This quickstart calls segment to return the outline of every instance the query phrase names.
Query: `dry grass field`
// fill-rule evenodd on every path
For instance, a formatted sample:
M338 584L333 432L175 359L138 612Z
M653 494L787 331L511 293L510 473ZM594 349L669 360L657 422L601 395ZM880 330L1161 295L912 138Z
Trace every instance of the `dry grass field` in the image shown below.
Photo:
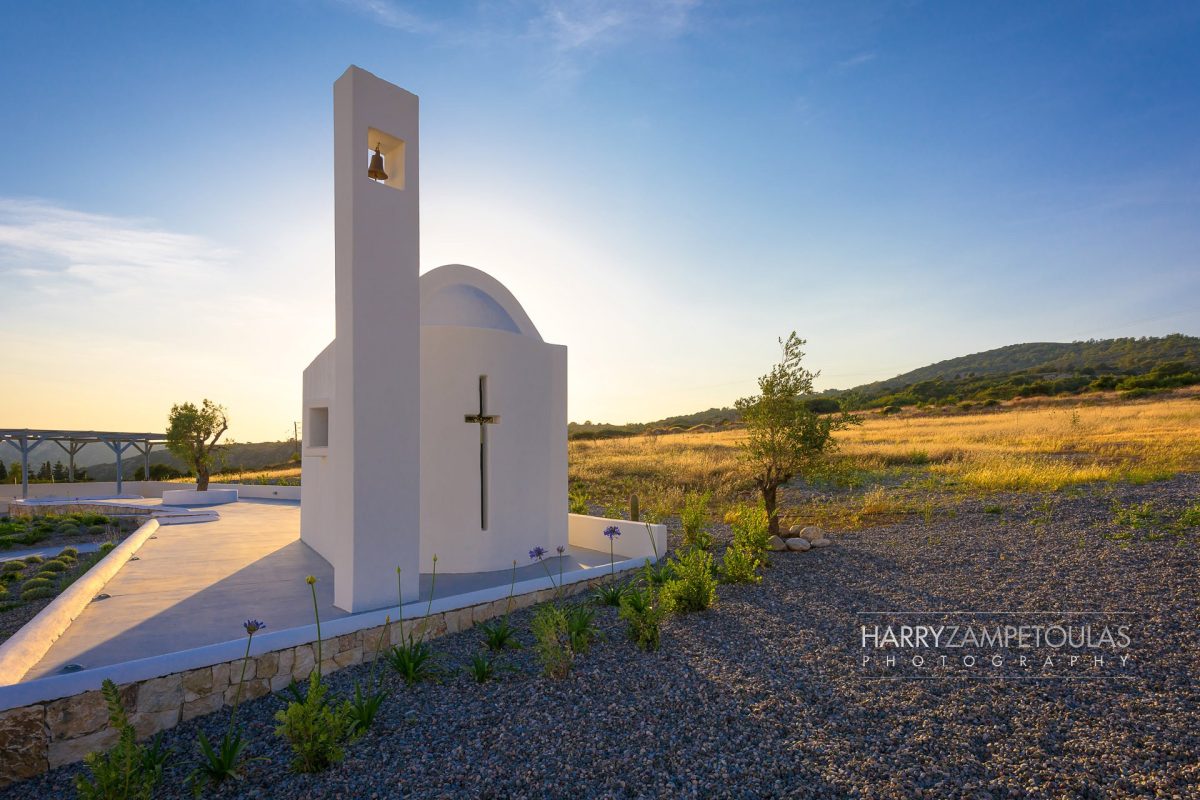
M1200 391L1189 389L1159 398L1126 402L1024 401L966 413L903 412L892 416L864 412L862 425L837 433L838 450L826 474L819 476L818 487L856 487L851 510L844 499L791 496L791 518L828 520L833 513L850 525L866 516L881 520L898 511L914 512L913 489L960 492L1051 491L1094 482L1146 483L1184 472L1200 472ZM592 506L617 514L626 508L630 493L638 493L643 509L658 515L677 514L686 491L711 491L718 509L737 499L752 499L753 491L737 460L742 431L734 430L689 432L593 441L576 441L569 443L569 475L572 486L583 492ZM295 482L301 477L298 465L214 476L214 481Z
M1200 393L1183 391L1161 398L1120 403L1022 402L969 413L934 414L907 412L895 415L863 414L863 424L836 434L839 448L824 482L862 487L916 486L986 493L1004 491L1050 491L1097 481L1142 483L1200 470ZM711 491L720 505L750 491L737 459L741 430L689 433L570 443L569 452L571 484L583 487L592 503L615 508L633 491L643 498L643 506L668 512L678 508L684 490ZM892 507L882 489L861 498L869 513L883 513Z

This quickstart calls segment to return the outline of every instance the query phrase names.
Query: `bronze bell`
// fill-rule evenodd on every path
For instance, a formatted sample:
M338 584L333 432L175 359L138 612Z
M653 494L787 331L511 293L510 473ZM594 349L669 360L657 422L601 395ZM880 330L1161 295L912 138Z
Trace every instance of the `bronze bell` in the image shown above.
M384 160L380 150L380 144L377 143L375 150L371 157L368 169L368 176L370 179L382 182L388 180L388 175L384 168Z

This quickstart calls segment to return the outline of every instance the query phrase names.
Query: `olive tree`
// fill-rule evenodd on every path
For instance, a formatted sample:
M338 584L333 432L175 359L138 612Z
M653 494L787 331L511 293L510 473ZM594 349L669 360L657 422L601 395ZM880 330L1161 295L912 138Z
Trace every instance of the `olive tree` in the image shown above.
M205 398L200 408L189 402L173 406L168 417L167 446L171 452L185 462L196 475L198 491L207 491L212 467L217 455L215 449L220 438L228 429L227 413L225 408Z
M736 404L747 432L741 453L742 459L762 497L768 517L770 533L778 536L779 524L777 510L779 488L798 476L816 470L836 445L831 433L861 421L847 414L821 415L811 410L808 400L813 390L813 381L819 375L802 367L804 341L793 331L786 340L780 338L783 359L758 380L759 394L737 400Z

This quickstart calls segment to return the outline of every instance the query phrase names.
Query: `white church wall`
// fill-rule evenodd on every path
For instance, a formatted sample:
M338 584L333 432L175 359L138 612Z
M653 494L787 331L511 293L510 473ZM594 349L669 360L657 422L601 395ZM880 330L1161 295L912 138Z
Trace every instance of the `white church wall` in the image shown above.
M353 66L334 84L336 365L329 422L329 492L325 493L335 542L330 559L335 569L334 602L350 612L382 607L394 601L396 566L403 567L405 599L415 598L418 592L420 451L419 186L418 97ZM389 152L400 155L386 164L393 179L386 185L372 181L365 170L376 131L387 135Z
M430 325L422 327L422 416L421 569L428 572L436 552L439 572L476 572L506 569L514 559L524 564L529 550L538 545L550 551L567 544L566 435L566 348L524 335L488 328ZM487 530L481 526L480 424L465 422L465 416L479 413L479 376L487 378L487 414L500 416L497 424L488 424Z
M329 461L329 446L315 447L311 445L308 427L313 408L331 409L334 384L334 344L330 343L303 372L303 398L302 417L305 427L302 455L302 481L307 490L301 506L301 539L336 567L335 551L337 540L330 499L332 489Z

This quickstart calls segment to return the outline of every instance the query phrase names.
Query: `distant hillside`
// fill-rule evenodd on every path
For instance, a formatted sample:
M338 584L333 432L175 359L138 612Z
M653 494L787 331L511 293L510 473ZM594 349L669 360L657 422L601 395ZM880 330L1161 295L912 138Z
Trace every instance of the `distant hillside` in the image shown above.
M268 466L287 463L297 447L293 441L254 443L233 443L222 449L222 463L229 468L249 471L261 469ZM89 479L100 481L116 480L116 464L109 450L107 463L93 463L86 468ZM182 462L165 449L155 448L150 455L151 468L159 463L181 471L185 468ZM52 463L60 460L66 463L64 454L56 448L44 445L31 458L32 464L39 465L48 459ZM132 479L139 468L145 464L142 456L130 450L123 457L123 471L125 479Z
M881 389L894 389L932 380L951 380L963 378L1024 372L1053 373L1070 373L1091 370L1098 374L1104 373L1130 375L1144 374L1159 364L1178 361L1200 370L1200 338L1176 334L1160 338L1150 337L1095 340L1067 343L1046 342L1017 344L951 359L922 367L886 380L860 386L842 393L873 393Z
M1017 344L943 361L884 380L844 390L828 390L811 402L821 411L868 409L894 406L989 402L1017 398L1119 390L1135 396L1159 390L1200 383L1200 338L1175 333L1164 337L1127 338L1063 343L1048 342ZM730 408L717 408L652 422L615 425L600 423L570 423L569 436L573 439L602 439L646 433L722 427L739 422L737 410Z
M847 408L858 408L1007 400L1019 397L1051 396L1118 390L1140 394L1200 383L1200 338L1174 334L1164 337L1127 338L1066 343L1032 343L1012 345L941 362L885 380L842 391L826 392Z

